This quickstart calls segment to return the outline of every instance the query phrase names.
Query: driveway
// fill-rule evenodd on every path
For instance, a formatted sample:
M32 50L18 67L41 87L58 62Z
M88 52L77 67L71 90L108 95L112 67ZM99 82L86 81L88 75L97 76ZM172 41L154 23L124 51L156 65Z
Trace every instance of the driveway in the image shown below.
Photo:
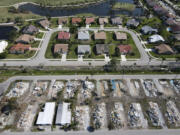
M45 55L46 51L51 35L55 32L59 31L58 27L49 31L46 31L44 38L41 45L40 44L41 48L37 53L35 57L29 59L25 59L7 60L1 60L0 62L0 66L4 66L5 63L7 67L8 66L21 66L21 65L25 67L26 66L40 66L38 65L51 66L88 66L89 64L89 62L85 61L82 62L72 61L59 62L59 60L54 60L52 61L45 58ZM149 57L142 44L135 33L132 31L125 28L120 28L116 27L114 28L102 28L104 29L98 28L89 28L88 30L91 31L96 31L100 30L109 31L123 31L128 33L131 34L132 37L140 53L141 57L139 60L129 61L122 63L120 64L127 66L131 66L135 63L140 66L143 66L148 64L149 62ZM102 66L108 63L107 61L93 61L95 60L91 61L93 67L94 66ZM150 62L149 66L150 65L155 65L153 66L160 65L161 63L161 61L153 60L155 61ZM166 61L162 64L166 65L168 65L169 62L173 62L171 61ZM69 28L62 28L63 31L69 31ZM79 28L82 30L87 30L86 28Z

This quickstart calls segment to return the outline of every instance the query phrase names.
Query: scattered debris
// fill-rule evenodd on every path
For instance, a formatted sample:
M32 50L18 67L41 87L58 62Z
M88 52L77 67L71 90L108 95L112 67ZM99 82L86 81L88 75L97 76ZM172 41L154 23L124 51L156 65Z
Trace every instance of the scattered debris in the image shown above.
M177 108L174 102L172 101L168 101L166 105L167 107L166 118L167 116L169 124L173 124L177 127L180 126L180 113Z
M157 89L155 86L154 82L151 80L143 80L143 87L145 91L146 96L151 97L156 97L157 95L158 90Z
M83 130L87 130L90 125L90 111L89 106L76 106L75 117L75 121L77 121L78 125L77 124L78 128L78 129Z
M29 88L30 84L29 82L15 82L13 88L11 89L10 90L8 94L6 96L10 98L15 97L19 97L23 95Z
M106 107L105 103L100 103L102 104L98 104L94 106L92 115L93 123L95 129L101 129L105 128L107 123L106 114Z
M124 113L124 109L122 103L116 102L114 105L114 107L112 111L111 110L110 119L112 125L113 123L113 127L116 129L118 129L124 127L125 118Z
M32 93L34 96L40 96L47 90L49 83L49 81L38 81L35 85L35 86Z
M131 104L130 105L130 106L128 114L128 119L130 127L135 128L142 128L140 127L145 128L147 127L147 120L145 120L143 115L141 107L139 103L133 103Z
M163 120L162 114L159 109L158 104L153 102L149 102L150 108L149 106L148 112L150 119L154 127L155 126L159 126L164 127L165 125L164 118Z

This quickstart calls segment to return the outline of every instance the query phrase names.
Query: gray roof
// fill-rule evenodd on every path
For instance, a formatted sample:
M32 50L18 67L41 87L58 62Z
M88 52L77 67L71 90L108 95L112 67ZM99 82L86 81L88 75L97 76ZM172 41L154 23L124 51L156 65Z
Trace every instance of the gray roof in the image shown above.
M96 44L96 53L99 54L108 54L109 52L109 46L105 44Z
M138 21L135 19L131 19L127 21L127 26L133 26L137 27L139 25L139 21Z
M123 20L121 17L116 17L111 19L112 24L121 25Z
M87 31L79 31L78 34L78 39L83 40L89 40L90 38L89 32Z
M153 29L153 28L147 25L146 25L141 28L141 29L144 34L152 33L153 32L157 33L159 31L157 29Z
M91 49L90 45L78 45L78 54L80 54L91 53Z
M25 34L33 34L38 32L39 30L39 29L32 25L31 25L24 27L24 28L22 32Z

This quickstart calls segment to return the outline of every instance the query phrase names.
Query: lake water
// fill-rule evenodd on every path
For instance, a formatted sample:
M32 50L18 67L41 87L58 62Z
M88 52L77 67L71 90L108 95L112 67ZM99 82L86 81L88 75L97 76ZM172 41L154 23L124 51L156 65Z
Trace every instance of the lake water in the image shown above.
M43 8L39 6L35 5L28 3L30 4L21 5L19 8L33 13L39 15L43 16L47 16L47 15L52 17L65 16L72 16L78 14L87 13L91 13L98 16L107 16L111 15L112 12L114 12L114 15L124 14L126 15L135 16L139 16L143 15L143 9L141 8L135 8L135 10L133 11L129 11L115 10L111 10L110 1L110 0L104 2L92 5L89 5L85 7L79 8L80 7L72 9L74 8L69 9L65 8ZM117 2L121 2L134 3L134 0L114 0Z
M9 33L13 30L17 30L12 26L0 26L0 40L7 40L8 38Z

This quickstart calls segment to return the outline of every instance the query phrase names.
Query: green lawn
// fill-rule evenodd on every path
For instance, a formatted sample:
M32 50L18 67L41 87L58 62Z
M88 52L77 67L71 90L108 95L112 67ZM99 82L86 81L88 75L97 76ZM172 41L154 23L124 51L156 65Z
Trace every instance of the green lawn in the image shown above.
M112 8L116 10L121 9L122 10L133 11L135 9L135 5L130 3L124 2L116 2L113 6Z
M33 55L34 57L35 51L28 51L24 54L8 54L6 58L7 59L24 59L31 58Z
M50 23L51 23L50 26L52 28L57 28L58 26L58 18L51 18Z
M33 41L35 42L31 43L31 47L34 48L38 48L38 47L40 43L40 41Z
M59 32L54 32L56 33L53 33L50 39L46 52L45 56L46 58L50 58L50 59L54 58L53 53L53 49L54 45L58 43L57 37L58 33Z
M67 56L68 59L73 59L78 58L77 51L78 45L90 45L91 47L91 54L89 55L87 55L83 58L96 59L103 59L104 57L104 55L96 55L95 52L95 45L98 44L109 44L110 53L110 57L121 58L115 56L115 47L116 49L117 45L126 44L130 45L132 48L132 53L133 51L134 55L127 54L127 58L140 58L140 54L130 34L128 33L127 32L128 39L125 41L118 41L113 38L114 32L106 32L107 36L107 39L104 41L99 41L97 40L95 41L91 38L91 40L87 41L81 41L77 40L77 34L71 34L71 36L70 41L66 41L67 44L69 44L69 50ZM52 34L49 44L47 48L45 56L46 58L55 59L55 58L53 55L53 46L58 43L65 43L65 42L57 40L58 31L57 33ZM94 37L93 36L94 32L89 32L91 37ZM59 55L57 58L61 58Z
M56 6L69 5L73 5L90 2L94 2L98 0L1 0L0 3L1 6L7 6L18 3L23 2L33 2L47 6L46 5L52 6Z
M35 35L36 37L37 38L42 39L42 38L44 34L43 32L40 32Z
M3 22L7 22L8 19L12 20L11 21L15 19L17 17L22 17L24 19L38 19L43 17L30 13L10 13L8 12L8 8L0 8L0 23ZM2 0L0 0L0 5L2 5L1 2L2 4ZM11 1L12 3L12 0Z
M122 41L118 41L114 39L114 32L107 32L107 38L105 42L107 44L111 44L110 47L110 57L118 58L119 57L115 56L115 48L119 45L124 45L122 44L129 45L132 47L132 53L133 51L134 55L127 54L126 57L129 58L140 58L140 54L138 48L137 49L136 45L133 40L130 34L125 32L122 33L126 33L128 38L127 40Z

